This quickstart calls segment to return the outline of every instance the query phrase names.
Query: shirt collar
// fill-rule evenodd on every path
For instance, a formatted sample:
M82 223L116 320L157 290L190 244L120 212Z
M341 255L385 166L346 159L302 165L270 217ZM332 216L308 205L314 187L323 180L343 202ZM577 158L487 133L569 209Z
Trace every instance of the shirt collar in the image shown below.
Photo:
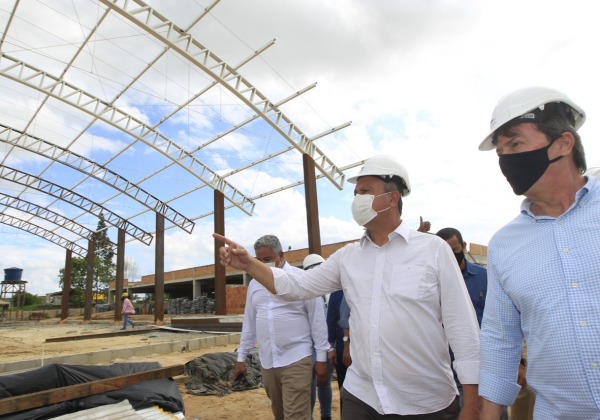
M406 223L401 222L397 228L388 235L388 242L391 242L395 238L399 236L403 237L406 242L409 243L410 234L410 230ZM367 243L367 241L372 243L370 238L366 229L360 239L359 243L362 249Z
M472 268L473 264L465 258L465 260L464 260L466 264L464 272L463 270L460 270L464 273L470 274L473 275L474 273L472 270Z
M578 204L585 205L589 199L588 192L595 188L600 188L600 183L597 179L592 176L586 176L587 181L581 189L576 192L575 200L568 210L563 214L567 213ZM527 215L533 218L548 218L548 216L537 216L532 213L530 209L533 203L528 197L522 201L520 209L520 214Z

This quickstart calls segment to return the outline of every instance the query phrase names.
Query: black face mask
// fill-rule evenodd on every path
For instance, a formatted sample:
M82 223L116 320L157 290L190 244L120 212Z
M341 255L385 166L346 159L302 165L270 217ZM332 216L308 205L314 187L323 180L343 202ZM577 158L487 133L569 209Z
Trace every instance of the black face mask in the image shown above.
M508 181L516 195L522 195L531 188L544 173L550 164L556 162L564 156L559 156L552 160L548 159L548 150L551 144L542 148L526 152L511 154L501 154L499 157L499 164L502 172Z
M461 253L454 253L454 255L456 259L459 266L461 265L465 257L465 255L463 251L459 252Z

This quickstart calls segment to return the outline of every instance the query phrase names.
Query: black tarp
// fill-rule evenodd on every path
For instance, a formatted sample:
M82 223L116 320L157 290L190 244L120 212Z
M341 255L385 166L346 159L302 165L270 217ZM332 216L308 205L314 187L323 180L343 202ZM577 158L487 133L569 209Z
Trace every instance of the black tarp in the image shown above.
M169 412L184 412L184 407L181 395L175 382L171 379L158 379L138 383L121 389L55 404L17 413L0 416L0 419L23 420L45 419L100 406L117 403L127 399L135 410L156 405ZM105 366L87 365L52 364L33 370L6 376L0 376L0 399L22 395L51 389L119 376L143 372L160 368L160 364L156 362L142 362L138 363L118 363Z
M185 373L190 379L186 384L186 389L189 394L196 395L225 395L235 391L240 391L254 389L258 388L262 386L262 377L260 369L260 363L256 347L248 355L246 359L247 376L238 378L235 382L231 381L237 360L237 353L233 352L209 353L190 361L185 364Z

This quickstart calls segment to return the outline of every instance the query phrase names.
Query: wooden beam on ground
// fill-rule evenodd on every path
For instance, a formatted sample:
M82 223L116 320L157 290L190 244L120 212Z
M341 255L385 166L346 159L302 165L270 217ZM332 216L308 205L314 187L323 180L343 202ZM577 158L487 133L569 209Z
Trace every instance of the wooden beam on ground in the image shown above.
M97 394L118 390L137 383L155 379L163 379L184 374L184 365L174 365L167 367L131 374L98 380L85 383L67 386L8 398L0 399L0 415L9 414L32 409Z
M129 335L144 334L152 332L158 329L154 326L149 326L145 328L133 328L123 331L119 331L102 333L90 334L86 334L74 336L67 336L48 338L44 339L46 343L57 342L61 342L83 340L88 339L109 338L119 336Z

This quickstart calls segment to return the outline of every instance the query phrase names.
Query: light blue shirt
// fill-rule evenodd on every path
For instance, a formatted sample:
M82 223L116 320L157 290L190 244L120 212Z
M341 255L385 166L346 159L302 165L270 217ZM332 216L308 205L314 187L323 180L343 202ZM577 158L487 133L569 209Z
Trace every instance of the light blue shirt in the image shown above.
M532 201L524 200L520 215L494 235L488 248L488 292L481 333L481 365L479 394L487 399L500 405L511 405L518 394L517 374L523 338L527 340L527 381L536 393L534 419L600 419L600 183L595 179L589 179L585 186L577 192L574 204L561 217L535 216L528 210Z

